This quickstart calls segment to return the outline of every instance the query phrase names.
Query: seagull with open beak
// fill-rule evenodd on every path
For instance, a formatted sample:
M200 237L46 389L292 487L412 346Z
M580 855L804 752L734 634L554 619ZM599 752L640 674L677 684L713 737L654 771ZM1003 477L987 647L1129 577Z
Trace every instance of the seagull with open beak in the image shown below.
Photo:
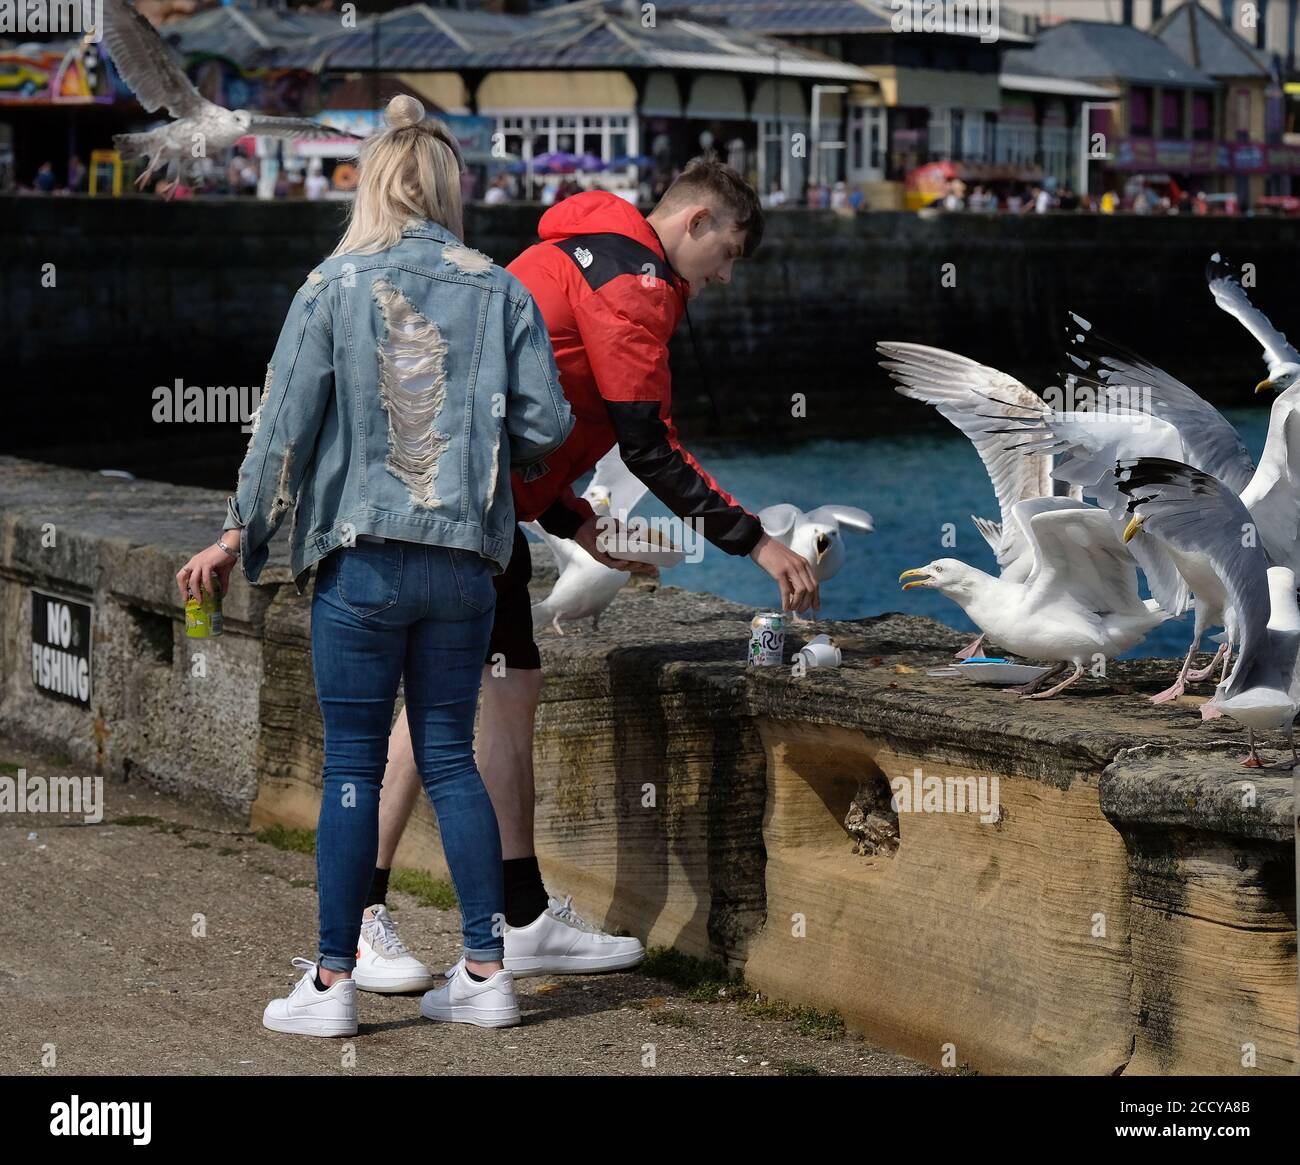
M1033 564L1023 581L994 576L953 558L941 559L899 575L904 590L920 587L935 589L959 605L982 632L1005 649L1024 658L1052 661L1056 666L1017 690L1022 697L1048 699L1078 681L1088 667L1135 647L1153 627L1171 617L1152 600L1142 601L1137 590L1136 564L1119 540L1108 512L1068 498L1051 497L1018 501L1010 515L1020 531ZM1037 690L1043 683L1065 671L1071 663L1074 672L1044 693Z

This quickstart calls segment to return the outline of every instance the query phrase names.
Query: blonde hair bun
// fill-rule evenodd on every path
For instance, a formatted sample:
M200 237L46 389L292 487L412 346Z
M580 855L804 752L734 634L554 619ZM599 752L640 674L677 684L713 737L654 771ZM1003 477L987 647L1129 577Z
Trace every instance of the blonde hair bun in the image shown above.
M389 127L397 129L419 124L425 117L425 107L418 99L408 94L399 94L391 99L385 110L384 117L386 123Z

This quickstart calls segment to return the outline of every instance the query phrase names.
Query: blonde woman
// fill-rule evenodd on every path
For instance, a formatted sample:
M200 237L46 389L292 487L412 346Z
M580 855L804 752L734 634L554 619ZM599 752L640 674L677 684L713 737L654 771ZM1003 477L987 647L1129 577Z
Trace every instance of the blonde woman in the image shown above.
M464 961L445 986L424 996L420 1011L431 1019L504 1027L520 1020L512 979L502 962L502 867L497 821L473 758L473 721L495 604L494 578L509 562L515 529L509 469L539 461L562 442L572 426L542 318L522 284L463 243L459 152L452 134L411 97L400 96L386 109L387 128L364 142L350 224L334 253L306 278L291 307L267 372L267 385L220 540L193 557L176 575L182 597L226 583L237 559L255 584L268 558L267 542L292 510L291 564L300 594L312 565L318 566L312 608L312 664L325 732L323 789L316 844L321 944L317 960L294 959L306 972L289 996L267 1005L263 1024L278 1031L326 1037L357 1032L354 968L363 908L375 864L379 797L398 682L404 679L407 715L422 782L433 804L464 923Z

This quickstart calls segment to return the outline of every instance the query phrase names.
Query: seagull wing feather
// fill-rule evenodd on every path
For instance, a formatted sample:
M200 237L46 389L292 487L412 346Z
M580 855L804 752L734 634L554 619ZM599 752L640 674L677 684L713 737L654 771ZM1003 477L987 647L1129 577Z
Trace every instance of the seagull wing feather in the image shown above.
M797 507L788 503L780 503L761 509L757 515L764 532L770 537L780 540L791 532L802 515L802 511Z
M867 512L857 507L834 504L828 504L816 508L808 512L806 516L811 522L831 523L868 533L874 531L873 517Z
M116 70L148 113L164 107L173 118L184 118L198 113L211 104L201 96L152 24L132 5L123 0L103 0L104 22L103 37Z
M550 551L558 571L562 574L572 560L577 543L569 539L560 538L545 531L539 523L535 522L524 523L524 528L539 536L547 546Z
M1027 501L1016 506L1016 520L1021 523L1034 550L1034 568L1026 582L1032 599L1048 602L1066 593L1087 609L1096 613L1143 614L1148 610L1139 595L1135 562L1115 532L1113 521L1105 511L1085 505L1043 507ZM1040 499L1060 502L1066 499Z
M1293 387L1274 401L1266 443L1256 472L1241 494L1241 500L1258 529L1259 539L1275 565L1295 567L1300 561L1297 544L1300 540L1300 413L1288 394L1298 391Z
M247 132L252 135L286 138L311 137L340 137L360 140L356 135L307 118L281 117L252 114Z
M1220 412L1184 384L1149 361L1098 334L1087 321L1070 312L1068 358L1081 375L1074 376L1102 389L1111 406L1146 413L1174 425L1186 450L1182 460L1214 476L1236 492L1243 490L1255 468L1238 433Z
M1020 501L1052 494L1051 455L1018 448L1021 438L1006 431L1008 424L1040 417L1048 407L1037 395L1013 377L951 352L921 345L889 342L877 344L877 351L886 358L881 364L896 382L895 388L900 394L931 405L970 439L986 468L999 503L1002 535L997 561L1004 571L1028 550L1020 526L1009 519L1012 507Z
M1270 375L1274 375L1280 365L1286 363L1300 363L1300 354L1272 324L1264 314L1254 306L1242 285L1237 273L1228 262L1216 253L1207 264L1206 275L1209 288L1218 307L1236 318L1263 347L1265 361Z
M611 498L610 511L615 517L630 515L647 491L647 487L626 465L621 456L619 449L615 444L597 463L589 488L606 490Z

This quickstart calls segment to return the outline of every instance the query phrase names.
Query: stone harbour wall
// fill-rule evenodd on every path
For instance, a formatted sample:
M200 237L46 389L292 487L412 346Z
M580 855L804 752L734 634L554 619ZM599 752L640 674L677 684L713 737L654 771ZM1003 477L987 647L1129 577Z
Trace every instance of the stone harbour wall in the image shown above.
M929 620L894 614L820 626L843 647L844 666L795 676L788 668L746 669L749 610L713 596L645 585L625 588L594 632L584 625L541 637L545 676L536 750L538 852L548 884L604 925L698 956L722 959L771 996L838 1010L849 1026L883 1045L938 1066L949 1060L983 1073L1174 1075L1297 1074L1295 801L1290 771L1242 769L1245 735L1227 720L1202 723L1193 697L1155 708L1145 698L1165 684L1171 661L1122 663L1057 700L1021 702L1010 693L925 673L948 658L964 637ZM225 604L227 634L207 644L186 639L172 575L221 521L223 495L0 458L0 732L58 748L90 773L146 783L217 803L245 822L313 828L319 804L322 733L311 680L308 596L295 595L279 537L261 587L237 580ZM91 700L86 708L37 691L30 666L33 586L92 605ZM433 815L421 800L397 861L445 873ZM988 800L967 805L927 801L935 781ZM893 814L889 796L909 783L923 795Z

